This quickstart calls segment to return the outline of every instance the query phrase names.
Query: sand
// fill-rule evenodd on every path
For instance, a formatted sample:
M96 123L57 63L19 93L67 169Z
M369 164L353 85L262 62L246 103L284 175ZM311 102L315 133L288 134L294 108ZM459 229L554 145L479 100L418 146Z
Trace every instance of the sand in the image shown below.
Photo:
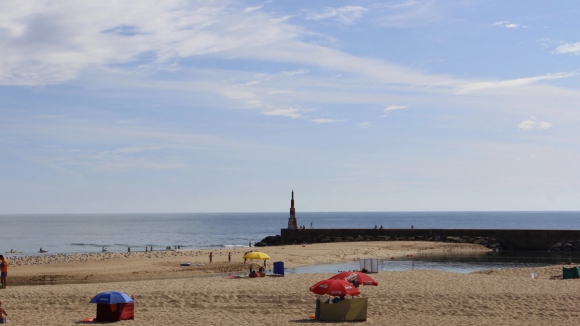
M117 323L121 325L290 325L314 324L309 317L314 313L315 296L307 289L317 281L330 277L333 273L287 275L283 277L228 279L215 274L246 270L242 257L245 250L237 250L233 255L231 264L227 262L228 249L214 252L213 264L209 264L208 251L168 251L148 253L116 253L66 256L50 256L39 258L11 259L7 289L0 290L0 297L13 325L78 325L84 317L95 316L95 306L87 302L97 293L111 290L122 291L136 297L136 320ZM382 272L372 275L380 284L376 287L368 286L360 288L362 295L369 298L368 319L364 325L424 325L447 324L478 325L578 325L580 317L580 308L576 307L580 284L579 280L549 280L550 275L561 274L561 265L546 268L486 271L468 274L418 270L398 272ZM488 250L478 245L419 242L359 242L259 248L277 261L284 261L286 267L347 261L359 258L395 258L433 251L442 251L452 254L458 250ZM183 261L205 265L185 267L178 266ZM530 272L538 273L539 279L531 279Z

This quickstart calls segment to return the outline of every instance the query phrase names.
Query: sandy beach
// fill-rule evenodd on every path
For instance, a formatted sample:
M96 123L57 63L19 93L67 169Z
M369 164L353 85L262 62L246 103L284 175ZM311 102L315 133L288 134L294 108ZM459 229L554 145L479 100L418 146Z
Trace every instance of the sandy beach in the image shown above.
M79 325L84 317L95 316L95 306L87 302L96 294L105 291L122 291L136 298L136 320L122 321L120 325L289 325L313 324L310 317L314 312L315 296L307 289L317 281L330 277L333 273L288 275L281 277L226 279L221 274L245 272L247 267L242 258L247 249L213 250L213 263L209 263L208 255L210 251L165 251L121 253L107 253L17 258L11 258L7 289L0 290L0 297L13 325ZM369 298L368 325L431 325L440 324L485 325L576 325L580 316L580 308L576 308L574 302L580 289L580 280L549 280L550 275L561 274L562 266L551 266L542 268L526 269L495 270L466 274L437 271L382 272L372 275L380 284L376 287L361 287L362 295ZM488 250L478 245L422 242L358 242L258 248L272 257L272 261L284 261L286 267L342 262L363 258L394 258L431 251L451 253L464 250ZM185 260L193 265L183 268L179 264ZM532 280L530 272L537 272L540 278ZM232 262L227 262L227 254L232 251Z

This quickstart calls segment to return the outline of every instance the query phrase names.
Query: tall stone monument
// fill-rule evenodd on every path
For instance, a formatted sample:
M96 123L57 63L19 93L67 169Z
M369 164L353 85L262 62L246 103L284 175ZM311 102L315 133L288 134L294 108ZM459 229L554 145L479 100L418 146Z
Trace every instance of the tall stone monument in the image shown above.
M298 229L296 215L295 217L294 199L294 195L292 190L292 195L290 212L290 216L288 220L288 229Z

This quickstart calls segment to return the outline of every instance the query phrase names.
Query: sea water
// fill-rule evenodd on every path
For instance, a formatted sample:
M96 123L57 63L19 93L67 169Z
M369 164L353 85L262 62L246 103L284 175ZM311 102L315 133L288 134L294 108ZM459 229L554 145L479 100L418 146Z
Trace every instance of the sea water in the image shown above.
M288 213L177 213L175 214L88 214L0 215L0 228L2 235L0 245L0 252L18 251L25 255L37 255L41 247L50 254L100 252L104 246L108 251L127 251L128 246L134 251L144 251L146 246L161 250L168 246L179 246L184 249L194 249L247 247L269 235L280 235L280 229L287 226ZM416 228L549 229L571 229L580 230L580 212L352 212L302 213L297 213L298 224L310 228L311 223L314 228L372 228L376 225L386 228L408 228L412 225Z

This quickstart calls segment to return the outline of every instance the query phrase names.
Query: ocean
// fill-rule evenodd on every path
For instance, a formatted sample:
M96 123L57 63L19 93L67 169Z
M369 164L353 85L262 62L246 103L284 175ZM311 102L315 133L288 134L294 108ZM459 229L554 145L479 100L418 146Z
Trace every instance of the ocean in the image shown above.
M167 246L179 246L183 249L198 249L244 247L261 240L266 236L279 234L281 229L287 226L288 213L177 213L173 214L84 214L0 215L1 245L0 252L18 251L23 255L37 255L41 247L50 254L100 252L103 246L110 251L127 251L128 246L134 251L142 251L149 245L160 251ZM310 228L311 222L314 228L372 228L376 225L386 228L433 228L568 229L580 230L580 212L328 212L324 213L306 212L297 214L298 224Z

